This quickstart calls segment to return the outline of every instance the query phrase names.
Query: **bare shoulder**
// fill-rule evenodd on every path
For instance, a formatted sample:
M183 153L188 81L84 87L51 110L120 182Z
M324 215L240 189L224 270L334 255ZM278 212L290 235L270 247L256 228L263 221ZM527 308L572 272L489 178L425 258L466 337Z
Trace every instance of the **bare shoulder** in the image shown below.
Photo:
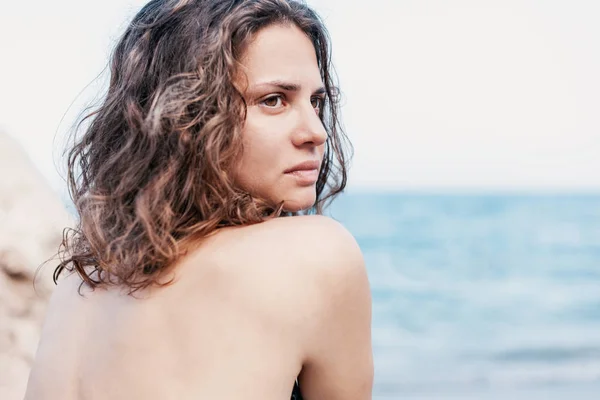
M304 285L304 290L310 287L311 299L305 303L311 317L304 320L307 328L303 340L305 350L302 372L300 376L301 389L307 398L350 399L370 399L373 381L373 365L371 339L371 295L367 272L361 251L355 239L345 227L333 219L319 216L285 218L263 226L266 234L273 235L278 246L289 255Z
M280 307L283 313L289 313L290 309L305 310L307 315L326 318L327 313L337 313L339 307L345 304L349 306L355 301L368 302L369 287L366 268L360 248L354 237L342 224L331 218L318 215L277 218L253 225L227 230L216 236L207 247L210 251L209 257L215 261L212 265L218 265L219 274L227 274L223 280L233 285L238 292L248 290L256 300L266 298L268 307ZM208 259L205 252L203 256L197 258L203 262ZM356 297L359 293L365 296ZM277 296L276 302L272 296Z
M299 378L301 389L306 398L348 399L369 400L373 381L373 366L371 340L371 296L366 267L357 241L343 225L333 219L322 216L297 216L274 219L254 225L231 229L216 235L208 248L211 254L218 258L219 272L227 275L218 282L227 282L229 292L234 292L246 304L251 304L259 319L265 316L280 326L275 332L289 332L288 353L296 355L301 367ZM193 284L194 293L206 293L198 290L198 284ZM247 305L243 311L247 316Z
M329 217L318 215L310 215L276 219L260 225L260 229L269 237L268 241L275 244L289 255L293 256L299 261L310 262L320 264L327 263L333 268L337 265L348 262L355 263L362 263L362 255L359 247L354 237L341 223Z
M309 282L318 285L317 289L329 299L338 292L346 290L351 291L357 286L363 286L367 284L367 276L362 253L357 242L351 233L339 222L329 217L317 215L280 218L256 225L256 234L248 235L257 247L268 245L269 249L269 258L275 262L284 261L289 271L294 271L296 275L303 277L298 282Z
M227 244L235 243L225 252L219 252L227 257L228 261L240 265L252 265L242 273L248 273L255 277L259 276L266 277L261 281L270 283L277 282L277 287L286 287L301 303L293 307L310 308L313 315L318 314L336 313L341 304L350 304L347 300L368 302L369 283L362 253L357 242L351 233L339 222L326 216L312 215L279 218L233 231L227 238ZM361 298L355 297L359 293L366 294ZM254 278L246 277L244 283Z
M333 219L323 216L304 216L278 219L265 224L261 227L279 253L279 260L285 259L305 291L309 285L312 290L313 299L309 302L313 307L314 316L327 323L334 323L347 312L353 314L359 308L365 309L365 318L370 318L370 288L367 271L362 253L357 242L350 232L341 224Z

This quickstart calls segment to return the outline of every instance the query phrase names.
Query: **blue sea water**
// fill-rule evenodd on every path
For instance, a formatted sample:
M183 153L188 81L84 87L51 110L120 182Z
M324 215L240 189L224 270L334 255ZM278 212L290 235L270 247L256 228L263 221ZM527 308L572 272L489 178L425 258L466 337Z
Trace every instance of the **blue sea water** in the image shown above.
M335 201L329 213L344 224L355 236L365 256L373 297L373 335L375 366L375 399L600 399L600 195L428 195L406 194L348 194Z

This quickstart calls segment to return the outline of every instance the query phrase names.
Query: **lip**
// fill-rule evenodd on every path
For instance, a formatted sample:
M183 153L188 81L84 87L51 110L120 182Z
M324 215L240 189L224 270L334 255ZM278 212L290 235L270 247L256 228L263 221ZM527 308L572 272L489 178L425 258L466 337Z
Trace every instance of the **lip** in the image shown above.
M303 186L311 186L315 184L318 179L321 162L320 161L306 161L299 164L286 170L285 175L292 177L298 185Z
M307 171L318 170L322 162L314 160L315 161L311 160L310 161L306 161L296 165L284 171L285 174L301 171Z

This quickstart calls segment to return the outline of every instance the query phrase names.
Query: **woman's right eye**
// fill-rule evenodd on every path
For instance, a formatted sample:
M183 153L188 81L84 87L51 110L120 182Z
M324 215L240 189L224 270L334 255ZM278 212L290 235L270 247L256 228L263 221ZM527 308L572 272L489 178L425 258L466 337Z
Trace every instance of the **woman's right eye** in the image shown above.
M267 107L271 108L275 108L281 106L283 101L282 96L278 95L276 96L272 96L265 99L260 103L264 105Z

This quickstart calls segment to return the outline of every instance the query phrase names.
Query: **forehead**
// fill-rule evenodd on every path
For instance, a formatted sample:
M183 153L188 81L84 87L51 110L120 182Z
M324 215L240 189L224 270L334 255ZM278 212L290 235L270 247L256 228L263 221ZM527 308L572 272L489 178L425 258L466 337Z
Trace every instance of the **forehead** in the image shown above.
M281 25L277 24L266 27L257 32L245 50L241 59L242 69L246 75L250 84L258 81L283 79L301 82L311 86L321 86L321 78L314 47L308 36L295 25Z

